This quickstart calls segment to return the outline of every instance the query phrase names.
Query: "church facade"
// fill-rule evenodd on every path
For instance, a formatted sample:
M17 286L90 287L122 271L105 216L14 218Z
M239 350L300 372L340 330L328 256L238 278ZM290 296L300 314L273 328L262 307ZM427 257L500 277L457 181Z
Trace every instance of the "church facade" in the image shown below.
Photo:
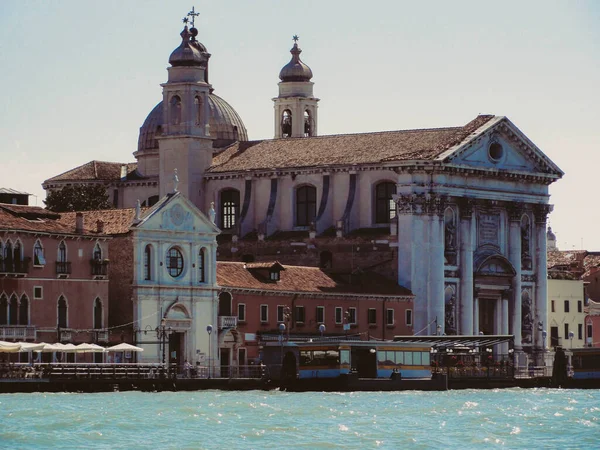
M181 43L169 57L168 79L162 86L163 98L141 126L135 165L114 163L110 177L102 179L82 166L45 181L44 188L52 190L70 183L105 183L118 207L132 207L138 199L149 205L173 190L173 171L178 170L179 191L202 211L208 211L214 202L219 236L218 259L244 262L277 260L285 264L319 265L332 271L378 270L414 293L414 330L416 334L515 334L515 349L533 352L543 349L542 331L546 325L546 218L550 211L548 186L564 173L505 116L481 115L464 125L445 128L318 136L318 101L313 92L312 71L301 59L297 42L292 46L290 62L280 70L279 94L274 100L274 140L249 141L241 118L229 104L216 95L208 79L209 52L197 39L198 30L185 27L181 34Z

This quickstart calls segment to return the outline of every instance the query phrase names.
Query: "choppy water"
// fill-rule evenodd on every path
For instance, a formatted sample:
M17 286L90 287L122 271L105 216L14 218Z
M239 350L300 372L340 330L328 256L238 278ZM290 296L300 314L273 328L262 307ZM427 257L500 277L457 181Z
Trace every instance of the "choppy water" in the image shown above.
M600 448L600 391L568 390L531 390L512 389L492 391L472 390L442 392L356 393L296 393L252 391L246 392L207 391L171 393L44 394L0 394L0 448L6 448L240 448L341 448L350 449L383 448L397 449L404 448L480 448L484 446L512 448Z

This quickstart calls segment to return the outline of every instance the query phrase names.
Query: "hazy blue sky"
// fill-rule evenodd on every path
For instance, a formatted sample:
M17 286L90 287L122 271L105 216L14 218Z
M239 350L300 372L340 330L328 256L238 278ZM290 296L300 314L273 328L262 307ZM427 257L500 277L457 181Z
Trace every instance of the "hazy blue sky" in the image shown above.
M320 98L319 134L325 134L463 125L481 112L507 116L567 174L550 188L555 209L549 219L562 249L581 248L600 250L599 210L592 201L600 175L600 1L486 1L317 0L217 0L197 2L199 37L211 53L210 78L216 93L228 101L243 118L251 139L273 137L273 108L271 98L277 95L278 70L290 60L291 35L299 34L303 60L313 69L316 95ZM133 161L140 126L153 106L161 100L160 84L166 80L169 53L180 44L181 18L192 8L193 0L96 1L66 0L56 1L0 0L0 84L4 90L0 104L0 148L3 163L0 186L24 190L38 196L37 203L42 205L41 181L93 159L122 162Z

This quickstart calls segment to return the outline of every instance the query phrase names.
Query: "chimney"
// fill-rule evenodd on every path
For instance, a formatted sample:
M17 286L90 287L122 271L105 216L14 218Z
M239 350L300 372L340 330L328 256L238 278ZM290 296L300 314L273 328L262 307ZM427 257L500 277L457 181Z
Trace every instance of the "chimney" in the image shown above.
M127 165L121 165L120 176L121 179L123 179L127 177Z
M83 215L81 212L77 212L76 214L75 233L82 234L83 232L84 224L84 220Z
M96 223L97 229L97 233L103 233L104 231L104 222L102 220L98 220Z

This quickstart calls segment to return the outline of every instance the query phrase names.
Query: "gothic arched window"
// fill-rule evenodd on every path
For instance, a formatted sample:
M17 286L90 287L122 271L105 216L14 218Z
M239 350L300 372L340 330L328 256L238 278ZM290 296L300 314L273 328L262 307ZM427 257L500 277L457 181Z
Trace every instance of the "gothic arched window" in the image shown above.
M181 100L179 96L176 95L171 98L170 105L170 121L171 125L179 125L181 121Z
M103 328L102 323L103 325L103 312L102 303L100 299L96 298L94 302L93 317L93 328L96 329L101 329Z
M312 118L310 113L307 109L304 113L304 135L305 137L309 137L313 135Z
M396 184L391 182L382 182L377 184L375 190L375 201L376 205L375 210L375 222L381 224L390 223L391 219L396 216L396 209L393 197L396 193Z
M151 280L152 278L152 249L151 245L147 244L144 250L144 280Z
M13 272L13 253L12 244L10 240L9 239L6 243L4 250L5 271L8 272Z
M284 109L282 116L281 125L282 137L291 137L292 133L292 115L290 110L286 109L285 111Z
M220 205L220 218L221 228L225 230L233 228L236 223L239 211L240 201L240 194L238 190L234 189L226 189L222 191L220 196L221 200Z
M41 243L39 239L37 239L34 248L34 265L41 266L45 265L44 249L43 248Z
M18 325L18 300L17 296L13 294L11 297L9 307L9 325Z
M8 323L8 300L7 296L3 294L0 298L0 325L7 325Z
M66 299L62 296L58 299L57 310L57 317L58 319L57 324L59 328L66 328L68 325L68 309Z
M13 254L13 258L15 270L15 272L19 272L21 271L22 259L21 242L17 240L14 247Z
M201 248L199 252L198 261L198 269L199 279L198 281L202 283L206 282L206 269L205 265L206 259L206 248Z
M102 250L98 242L96 244L93 251L93 258L95 261L99 261L102 260Z
M314 220L316 216L316 188L313 186L306 185L299 187L296 191L296 226L309 226Z
M19 308L19 319L18 321L19 325L29 325L29 300L27 296L23 295L21 298Z
M57 261L63 263L67 261L67 251L66 244L62 240L59 245L58 250Z

